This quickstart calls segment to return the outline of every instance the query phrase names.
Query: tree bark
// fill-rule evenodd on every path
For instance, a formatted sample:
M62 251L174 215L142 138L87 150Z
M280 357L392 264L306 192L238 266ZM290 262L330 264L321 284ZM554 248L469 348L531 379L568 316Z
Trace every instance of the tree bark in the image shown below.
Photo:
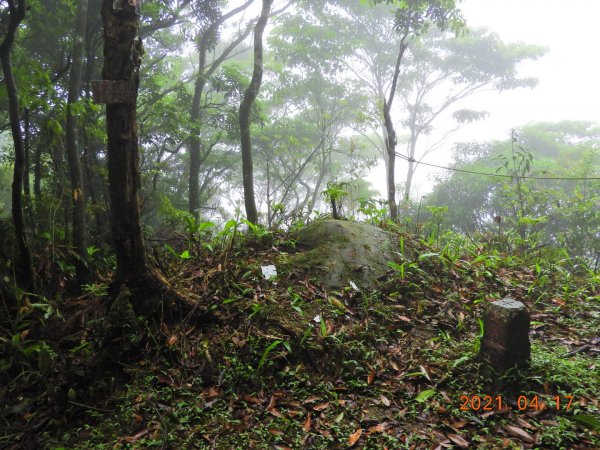
M253 223L258 223L258 214L255 197L254 189L252 149L250 130L250 115L252 106L258 94L261 85L263 72L263 33L267 23L271 7L273 0L263 0L261 14L255 27L254 36L254 64L253 75L249 86L245 92L239 108L239 117L241 141L242 165L244 196L247 219Z
M401 62L405 51L408 46L405 42L405 36L401 40L396 63L392 82L388 98L383 104L383 113L385 132L385 141L388 164L387 165L387 180L388 202L390 210L390 217L393 221L398 220L398 209L396 200L395 177L395 150L397 141L396 134L391 117L391 109L395 95L400 69Z
M139 36L139 15L134 6L128 1L103 0L102 13L104 28L104 58L103 79L126 81L130 82L131 102L106 104L106 114L108 145L108 170L111 224L117 260L116 285L120 286L125 283L145 278L148 272L140 215L139 194L140 181L136 110L137 95L139 83L139 67L141 62L142 46Z
M83 283L89 271L87 264L87 243L84 188L78 141L78 134L77 119L74 115L72 107L79 99L81 86L83 59L84 42L86 34L88 0L80 0L78 9L73 37L73 48L68 91L66 127L66 151L68 160L73 208L73 242L78 259L75 264L79 280Z
M14 1L9 1L9 18L5 36L0 46L0 58L7 92L8 108L15 151L15 158L12 188L12 215L16 240L20 255L20 266L17 272L17 280L22 287L29 288L34 288L34 279L31 254L26 240L23 210L23 182L25 163L25 150L20 122L18 92L12 68L10 55L16 32L20 23L24 19L26 10L26 0L19 0L15 5Z
M249 27L243 32L226 47L218 58L207 67L206 58L210 43L218 33L219 28L225 21L244 10L254 1L248 0L238 7L222 15L201 34L198 44L199 67L196 79L191 111L191 125L190 144L189 203L189 211L197 219L199 218L200 200L199 179L201 164L201 149L200 134L202 123L202 110L201 101L206 81L216 70L231 52L249 33L251 28Z
M201 123L200 125L201 107L201 100L206 80L205 76L206 56L208 44L209 32L211 35L212 27L210 27L202 36L199 43L199 66L195 84L194 94L191 111L191 126L190 145L189 149L190 153L189 199L189 211L198 221L200 204L199 190L200 154L201 147L200 138Z

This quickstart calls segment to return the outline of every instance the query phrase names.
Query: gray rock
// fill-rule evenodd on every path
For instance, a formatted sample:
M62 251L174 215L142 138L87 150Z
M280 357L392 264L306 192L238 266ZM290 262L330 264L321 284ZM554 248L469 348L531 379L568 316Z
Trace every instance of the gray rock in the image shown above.
M395 236L377 227L364 223L341 220L323 220L311 224L295 233L292 237L297 240L298 247L301 251L291 257L289 263L291 268L310 273L316 279L328 286L337 288L347 286L351 281L361 288L375 288L376 280L386 274L389 270L388 261L397 261L398 257L396 253L398 246Z

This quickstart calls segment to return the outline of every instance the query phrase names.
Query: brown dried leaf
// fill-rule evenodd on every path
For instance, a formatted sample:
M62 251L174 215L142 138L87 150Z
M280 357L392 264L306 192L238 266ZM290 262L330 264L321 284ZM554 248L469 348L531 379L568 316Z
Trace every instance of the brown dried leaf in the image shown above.
M317 411L322 411L326 409L330 406L330 403L328 402L323 403L318 405L316 405L312 408Z
M178 335L176 334L172 335L171 335L167 341L167 346L170 347L174 346L177 343L178 339Z
M150 431L148 428L145 429L132 436L125 437L124 440L128 443L132 444L137 442L138 440L147 435Z
M272 395L270 399L270 401L266 409L268 411L272 410L277 404L277 399L275 395Z
M382 423L377 425L376 425L369 428L368 429L366 433L368 435L375 433L382 432L384 432L386 428L387 423Z
M160 384L164 384L169 386L173 386L175 383L172 377L168 375L160 374L158 376L158 381Z
M304 423L302 428L304 432L306 432L310 431L311 427L311 416L309 413L306 420Z
M373 382L376 375L376 373L374 369L371 369L370 373L369 374L367 379L368 385L371 385Z
M383 405L387 407L389 407L391 405L391 401L385 396L382 393L380 396L380 399Z
M448 434L447 436L450 440L461 448L467 448L469 447L469 443L463 438L459 435L457 434Z
M510 435L514 437L516 437L528 443L533 443L536 441L535 440L531 434L520 428L511 425L507 425L505 428Z
M359 428L353 433L349 436L348 442L350 447L354 446L361 436L363 431L361 428Z
M522 427L534 430L537 428L533 426L529 423L520 417L517 416L516 418L516 422Z
M271 410L267 411L272 415L279 418L283 418L285 417L282 413L275 409L271 409Z

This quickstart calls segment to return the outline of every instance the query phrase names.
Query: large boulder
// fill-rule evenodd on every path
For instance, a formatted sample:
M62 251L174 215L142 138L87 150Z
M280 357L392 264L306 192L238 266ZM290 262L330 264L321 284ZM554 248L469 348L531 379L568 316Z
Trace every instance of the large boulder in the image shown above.
M291 269L298 269L306 272L316 279L329 287L338 288L348 285L351 280L360 288L374 288L377 280L386 274L389 270L388 261L398 261L397 251L398 247L397 238L392 234L372 225L356 222L330 219L315 222L294 233L292 238L297 240L299 252L290 257L289 264Z

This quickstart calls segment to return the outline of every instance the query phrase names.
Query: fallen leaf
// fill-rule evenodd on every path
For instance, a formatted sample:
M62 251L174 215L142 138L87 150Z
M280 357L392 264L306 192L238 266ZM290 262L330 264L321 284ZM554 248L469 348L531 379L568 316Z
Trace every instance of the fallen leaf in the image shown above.
M361 428L359 428L353 433L349 436L348 442L350 447L354 446L361 436L363 431Z
M375 433L382 432L384 432L386 428L386 424L384 423L369 427L366 433L368 435Z
M459 421L452 423L451 427L455 429L459 429L464 427L468 422L463 420L461 421Z
M390 401L387 397L382 394L381 393L380 397L382 404L386 406L387 407L389 407L391 403Z
M517 416L516 420L519 425L525 428L535 430L536 428L520 417Z
M170 347L174 346L177 342L178 341L178 337L175 333L174 335L171 335L167 341L167 346Z
M330 406L330 403L328 402L323 403L318 405L316 405L312 408L317 411L322 411L326 409Z
M306 420L304 423L302 428L304 432L306 432L310 431L311 427L311 416L309 413Z
M276 429L269 429L269 432L274 435L279 436L283 436L285 434L282 430Z
M269 410L268 412L272 415L279 418L284 418L285 416L277 410L273 408L274 409Z
M535 440L531 434L520 428L511 425L507 425L505 428L510 435L518 438L529 443L533 443L536 441Z
M425 366L421 365L419 367L424 376L431 382L432 381L430 377L429 371Z
M447 436L451 441L457 445L462 448L468 448L470 443L460 436L461 435L456 434L448 434Z
M132 436L125 437L124 440L128 443L132 444L135 443L140 439L149 433L151 431L147 428L143 430Z
M277 404L277 399L275 395L272 395L270 399L269 405L267 406L266 410L269 411L273 409Z
M166 385L173 386L175 383L172 377L168 376L170 375L159 374L158 376L158 380L160 384L164 384Z
M367 379L368 385L371 385L376 375L376 373L374 369L371 369L371 372L369 374Z

